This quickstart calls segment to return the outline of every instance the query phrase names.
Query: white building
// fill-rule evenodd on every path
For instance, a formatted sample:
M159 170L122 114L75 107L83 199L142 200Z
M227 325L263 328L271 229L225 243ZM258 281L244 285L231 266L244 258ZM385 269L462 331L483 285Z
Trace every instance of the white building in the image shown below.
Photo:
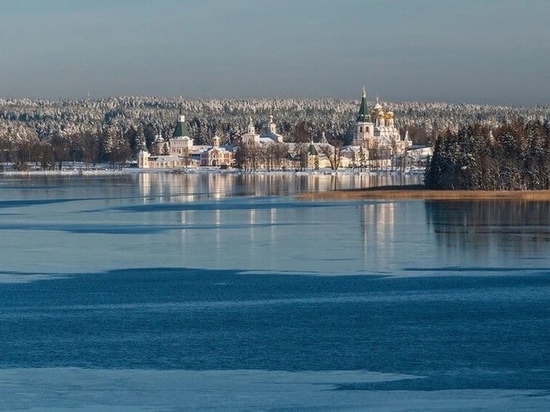
M169 141L169 149L170 155L174 155L179 156L187 154L192 150L193 146L193 140L188 129L185 121L185 117L182 113L180 108L180 114L174 130L172 138Z
M365 90L363 90L362 98L360 107L356 121L353 145L364 150L368 155L367 159L389 159L394 156L400 156L404 155L407 147L412 144L407 135L402 138L399 131L395 126L394 117L394 113L390 111L385 111L382 105L377 100L371 112L368 107Z
M213 141L213 145L205 150L201 151L200 156L200 166L221 167L228 167L232 165L233 159L233 151L219 145L221 140L218 136L214 136Z
M277 133L276 125L273 119L273 115L270 115L269 120L266 131L260 135L260 142L265 143L283 143L284 140L282 135Z
M182 168L192 166L220 166L227 167L231 165L233 160L233 153L231 149L227 147L220 146L220 137L214 136L212 146L195 146L184 117L180 108L180 112L172 137L168 140L164 140L160 135L155 139L154 143L156 155L151 155L143 146L138 155L138 168Z
M249 124L247 128L247 133L241 135L241 139L244 144L256 144L260 143L260 134L256 133L255 127L252 118L249 119Z
M282 135L277 132L276 124L273 119L273 115L270 115L266 130L263 133L259 134L256 131L252 118L250 118L249 124L247 128L247 133L241 135L241 141L246 144L256 144L263 143L261 144L276 143L283 143L284 139Z

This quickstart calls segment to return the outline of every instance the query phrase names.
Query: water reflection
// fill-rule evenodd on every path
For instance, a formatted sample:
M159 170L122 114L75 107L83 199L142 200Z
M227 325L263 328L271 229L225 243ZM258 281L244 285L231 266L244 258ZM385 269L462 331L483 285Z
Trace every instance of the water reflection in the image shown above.
M368 187L380 185L397 185L417 183L420 178L416 176L394 175L342 174L267 174L213 173L199 173L177 174L163 173L149 174L145 173L138 175L139 186L143 195L146 200L158 199L163 201L184 202L194 201L203 198L212 198L217 199L229 196L282 196L314 191L322 191Z
M364 265L366 269L378 271L389 271L396 262L395 247L395 219L396 205L393 203L374 203L360 206L360 220L363 243Z
M367 272L397 273L408 268L482 267L499 268L508 265L534 267L550 252L550 204L543 202L492 201L387 201L321 202L309 204L283 198L302 192L363 187L375 184L400 184L402 177L358 175L301 175L221 174L161 174L139 175L143 202L155 204L143 218L150 223L171 225L176 211L181 226L179 235L188 260L191 255L199 257L203 250L211 250L208 258L214 267L245 267L275 269L303 266L336 273L359 268ZM166 204L174 205L174 209L166 208ZM411 178L405 183L416 183Z
M526 256L531 253L538 254L548 249L550 245L550 202L492 201L425 201L425 207L428 226L433 230L438 246L451 250L466 251L474 255L486 254L495 249L505 253Z
M365 249L377 248L382 245L385 248L393 243L395 235L395 217L396 207L395 203L375 203L361 206L361 226L363 234Z
M153 264L176 267L312 272L335 274L365 273L414 274L448 273L457 269L469 271L472 267L498 271L502 268L547 268L550 251L550 204L542 202L462 202L410 200L394 201L359 200L306 202L295 199L293 195L305 191L360 187L375 184L398 184L400 177L359 175L255 175L212 173L180 174L156 173L136 174L131 175L27 180L7 179L2 181L2 195L16 203L4 203L0 220L4 242L2 246L3 270L34 271L39 266L40 272L67 273L123 267L149 267Z
M225 175L219 174L168 174L164 173L154 174L143 173L138 175L138 183L145 201L158 200L162 202L188 202L206 198L218 199L235 192L235 179L228 179Z

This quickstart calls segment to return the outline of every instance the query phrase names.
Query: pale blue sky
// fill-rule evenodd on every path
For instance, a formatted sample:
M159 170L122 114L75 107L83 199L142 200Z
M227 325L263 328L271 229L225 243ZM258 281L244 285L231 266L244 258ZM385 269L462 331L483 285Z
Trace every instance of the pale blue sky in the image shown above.
M59 98L84 98L89 91L91 98L123 95L182 96L191 98L302 97L359 98L363 84L371 97L378 95L385 101L437 101L490 104L550 104L550 0L162 0L0 0L0 97Z

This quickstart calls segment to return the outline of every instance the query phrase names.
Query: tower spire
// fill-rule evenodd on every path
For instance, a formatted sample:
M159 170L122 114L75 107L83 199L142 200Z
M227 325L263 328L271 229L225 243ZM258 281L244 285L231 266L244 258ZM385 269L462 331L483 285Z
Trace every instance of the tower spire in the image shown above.
M366 92L365 88L363 88L360 108L357 117L357 121L360 122L365 122L369 121L370 117L370 115L366 98Z
M184 104L180 103L179 108L179 115L177 123L174 131L172 137L176 138L177 137L191 136L187 127L185 119L185 115L183 113L183 105Z
M252 117L249 117L248 132L248 134L255 134L255 128Z

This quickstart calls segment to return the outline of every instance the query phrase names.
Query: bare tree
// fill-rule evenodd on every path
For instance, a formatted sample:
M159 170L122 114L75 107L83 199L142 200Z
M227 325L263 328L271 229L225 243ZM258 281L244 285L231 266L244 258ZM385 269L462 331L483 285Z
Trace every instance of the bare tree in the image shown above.
M100 149L100 139L97 133L93 133L90 131L85 131L80 135L80 139L83 152L83 157L82 159L85 164L86 169L91 164L93 167L99 161Z
M12 150L13 166L15 170L28 170L29 164L33 159L34 146L39 143L38 137L31 135L28 136L20 137L16 140L12 146Z
M55 163L53 148L49 142L40 141L33 144L32 155L33 159L42 170L48 170L53 168Z
M287 146L283 143L274 143L266 145L264 152L265 160L266 165L269 170L282 169L283 160L288 156L288 150Z
M57 164L59 170L63 170L62 169L63 162L70 160L70 139L63 135L59 132L55 132L51 137L49 141L51 145L53 152L54 160Z
M10 139L4 134L0 134L0 156L1 168L4 169L4 164L8 162L10 157L11 145Z
M366 153L363 147L361 145L359 148L358 159L358 161L360 169L362 172L366 165Z
M259 166L262 160L262 149L260 145L255 143L250 143L240 142L236 149L235 160L237 167L241 168L246 171L249 170L256 170Z
M330 144L320 145L320 149L325 156L326 156L329 161L331 169L336 171L340 167L341 161L341 154L342 144L336 141L334 146Z

